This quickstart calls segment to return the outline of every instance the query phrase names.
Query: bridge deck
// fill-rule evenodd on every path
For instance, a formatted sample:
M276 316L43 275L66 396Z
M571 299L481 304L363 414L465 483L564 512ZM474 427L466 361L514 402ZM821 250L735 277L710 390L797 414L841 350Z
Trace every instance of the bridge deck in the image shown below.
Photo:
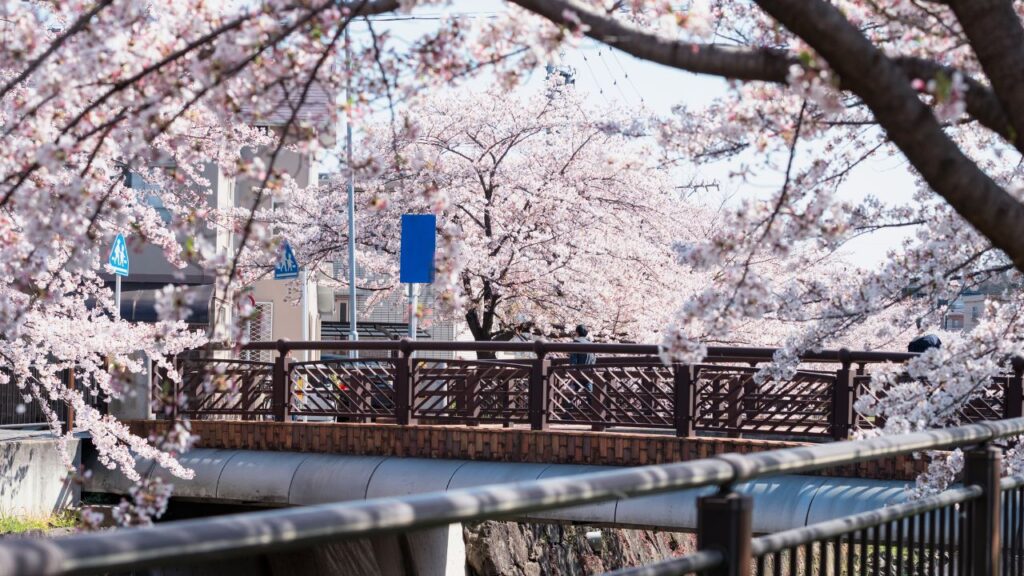
M582 429L560 429L536 431L527 428L477 427L430 425L400 425L373 423L328 423L192 420L192 432L200 437L196 447L211 448L310 452L343 454L517 462L636 466L693 460L725 453L748 453L807 445L803 442L709 437L679 437L649 433L643 434L612 431L594 432ZM884 459L824 471L825 475L896 480L912 480L926 469L926 461L908 456ZM145 437L165 431L169 424L167 420L131 421L132 431Z

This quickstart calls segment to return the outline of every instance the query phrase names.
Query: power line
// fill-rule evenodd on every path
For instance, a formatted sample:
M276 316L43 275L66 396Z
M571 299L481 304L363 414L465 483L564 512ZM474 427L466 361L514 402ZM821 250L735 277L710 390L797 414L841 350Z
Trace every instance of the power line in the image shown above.
M646 108L646 103L643 95L632 80L624 66L622 64L617 55L615 50L609 50L616 63L623 74L625 79L630 85L639 98L641 103L641 108Z
M440 13L402 16L393 15L371 16L367 18L373 22L390 22L413 21L434 21L455 18L481 18L494 19L504 14L500 12L454 12L452 13Z
M608 65L604 57L603 56L602 51L599 47L597 54L601 62L608 73L609 77L612 79L612 83L622 97L624 103L628 103L628 98L625 93L622 89L618 82L618 79L614 75L611 69Z
M580 52L585 64L590 72L598 89L598 92L605 101L606 103L610 105L611 101L605 93L602 85L599 81L597 75L585 53L581 51Z

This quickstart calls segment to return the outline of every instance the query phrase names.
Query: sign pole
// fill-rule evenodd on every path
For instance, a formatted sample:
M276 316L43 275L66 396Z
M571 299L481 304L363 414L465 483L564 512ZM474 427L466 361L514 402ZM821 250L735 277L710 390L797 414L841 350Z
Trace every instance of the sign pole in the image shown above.
M116 274L115 279L115 302L116 314L115 319L121 319L121 276Z
M356 253L355 249L356 233L353 155L351 102L347 102L346 111L346 137L348 177L347 187L348 199L347 211L349 229L348 238L348 271L349 293L348 319L349 323L349 341L358 341L357 317L358 307L356 280ZM345 31L346 75L346 101L350 99L351 77L349 32L347 26ZM358 358L358 350L354 349L349 351L350 358Z
M301 327L303 341L310 341L308 320L308 287L307 285L308 281L307 272L304 267L300 272L302 321ZM310 351L307 349L303 351L303 359L308 362Z
M429 284L433 282L435 249L436 245L436 216L432 214L404 214L401 221L400 282L408 284L409 317L408 322L408 336L412 341L417 339L418 284Z
M108 264L115 275L115 304L116 310L115 317L116 321L121 319L121 278L129 274L130 264L126 242L122 234L118 234L115 238L108 260Z
M409 318L409 330L408 335L411 340L416 340L417 336L418 320L417 316L418 300L418 295L417 284L411 282L408 286Z
M282 244L279 259L274 268L274 280L298 279L301 284L301 340L308 340L307 282L307 274L306 269L300 266L289 243L285 240ZM303 354L303 359L308 360L310 355L307 349Z

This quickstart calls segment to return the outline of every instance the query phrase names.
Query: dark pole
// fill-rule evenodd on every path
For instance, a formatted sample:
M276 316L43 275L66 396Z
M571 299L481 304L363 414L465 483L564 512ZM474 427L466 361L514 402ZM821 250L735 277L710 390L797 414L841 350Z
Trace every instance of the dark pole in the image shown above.
M275 421L284 422L288 420L288 416L290 399L290 388L288 380L288 356L289 351L285 340L278 340L278 355L274 363L272 379L272 389L273 393L272 400Z
M842 366L837 370L833 389L832 416L832 439L839 441L848 439L851 432L854 416L853 406L855 392L853 382L854 373L851 369L851 352L844 348L837 353Z
M536 357L532 364L529 383L528 396L528 408L531 430L545 430L548 426L548 374L550 362L546 357L545 341L537 339L534 343L534 353Z
M675 364L673 368L674 378L674 422L677 437L695 437L695 385L697 368L691 365Z
M973 514L967 515L969 520L967 542L971 564L970 574L977 576L998 576L1000 569L1000 531L1001 493L1000 484L1002 465L1002 451L996 446L985 445L965 452L964 485L979 485L983 490L982 496L968 505L973 507ZM963 555L965 551L960 549L959 553Z
M1007 382L1007 388L1004 392L1005 401L1004 418L1012 418L1024 416L1024 383L1022 383L1022 375L1024 375L1024 358L1018 357L1014 357L1011 362L1013 372Z
M67 404L66 427L65 433L69 433L73 432L74 428L75 412L73 404ZM75 390L75 378L74 367L68 368L68 382L67 386L69 390Z
M705 496L698 499L697 546L699 550L716 550L722 553L725 560L720 566L710 573L715 576L749 576L752 572L752 555L751 551L752 531L752 497L734 491L731 486L723 486L722 491L715 495Z
M399 343L400 356L396 361L395 381L394 390L395 394L396 424L405 425L415 423L412 417L413 386L412 348L411 341L407 338L403 338Z

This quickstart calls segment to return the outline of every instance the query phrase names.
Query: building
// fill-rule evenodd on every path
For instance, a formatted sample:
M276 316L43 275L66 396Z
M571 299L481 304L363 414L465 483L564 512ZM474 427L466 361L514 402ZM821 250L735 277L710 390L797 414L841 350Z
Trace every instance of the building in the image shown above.
M986 302L990 300L1001 300L1009 291L1018 289L1017 285L1011 282L1009 278L1000 277L986 282L969 290L962 291L956 299L951 302L946 303L946 310L942 322L942 329L949 331L963 331L968 332L974 329L985 316Z
M267 277L252 285L251 300L259 314L246 325L251 341L348 339L348 289L336 289L330 280L345 263L333 263L334 269L305 270L298 280L282 281ZM236 312L233 305L214 298L213 275L192 264L183 271L175 271L157 246L133 246L131 250L131 275L122 282L122 318L134 321L155 321L155 292L167 284L187 285L194 295L190 320L195 327L216 332L210 321L223 326L232 321ZM375 306L367 308L367 293L361 293L356 304L359 308L359 337L364 340L393 339L408 334L408 308L404 295L397 290ZM211 162L202 174L210 183L207 197L211 206L221 209L252 206L260 182L230 177ZM280 133L290 117L292 107L297 107L300 119L315 121L329 116L334 99L318 84L314 84L305 102L284 104L272 113L259 116L250 110L253 125L273 133ZM318 185L328 180L322 174L322 159L284 148L278 155L275 166L288 172L299 186ZM455 338L455 328L452 322L434 322L429 313L435 304L431 286L421 288L420 309L428 312L418 331L418 338L448 340ZM238 240L231 231L208 229L205 239L220 251L234 250ZM150 186L136 174L127 173L126 185L144 192ZM327 149L334 144L334 132L319 137ZM272 352L246 353L252 359L270 359ZM146 200L161 210L158 197L149 195ZM296 282L305 296L296 303ZM165 168L173 169L173 163L166 163ZM269 207L267 198L262 206Z

